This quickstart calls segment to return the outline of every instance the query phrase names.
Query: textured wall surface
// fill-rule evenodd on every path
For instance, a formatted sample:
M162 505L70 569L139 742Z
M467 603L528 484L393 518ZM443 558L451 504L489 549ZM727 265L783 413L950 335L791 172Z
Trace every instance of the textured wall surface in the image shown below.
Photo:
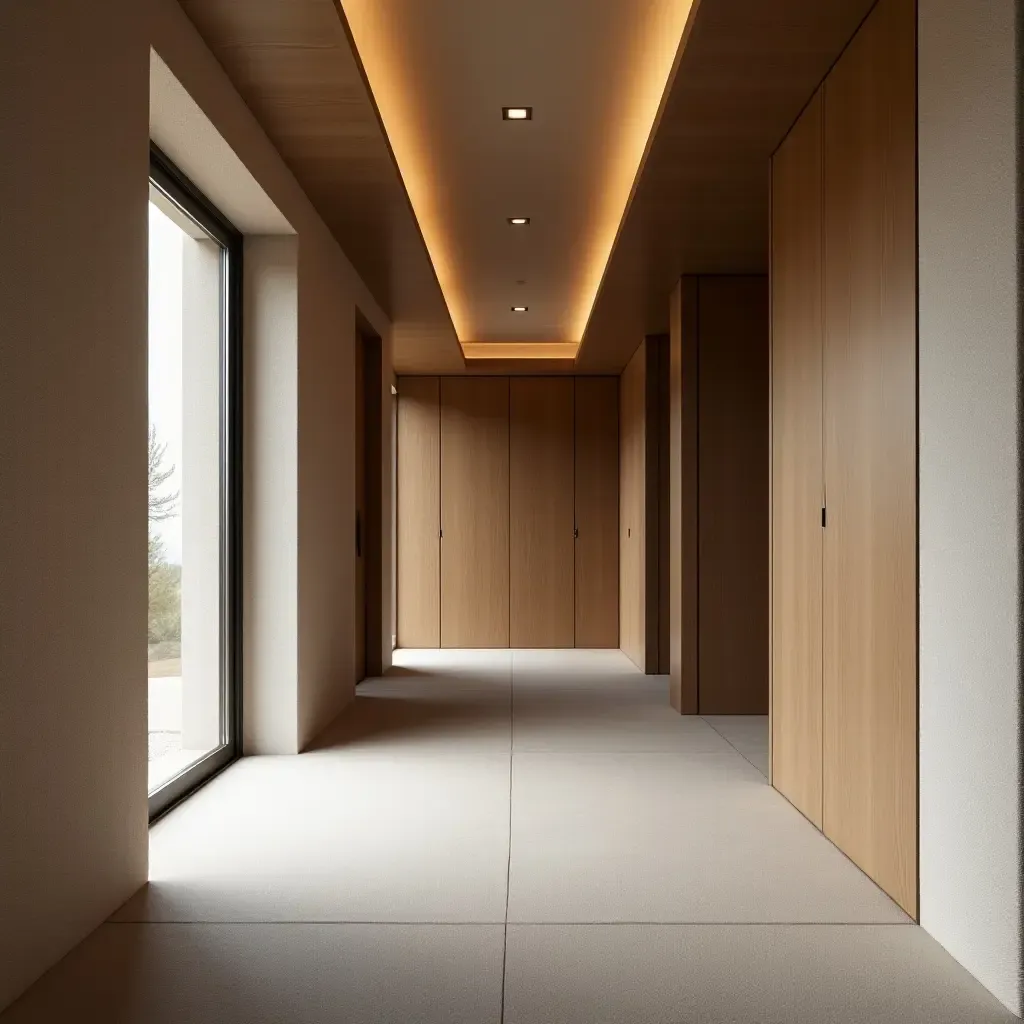
M98 924L145 881L147 865L146 510L148 59L145 6L133 0L108 0L101 7L37 0L0 5L0 131L6 141L0 169L0 601L0 1008Z
M1011 1009L1021 1012L1020 666L1020 408L1018 218L1018 91L1014 0L919 0L920 343L920 873L922 925Z

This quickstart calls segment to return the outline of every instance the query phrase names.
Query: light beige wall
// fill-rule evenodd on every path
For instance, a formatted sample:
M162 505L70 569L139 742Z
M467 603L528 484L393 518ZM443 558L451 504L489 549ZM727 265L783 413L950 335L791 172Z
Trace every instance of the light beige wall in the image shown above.
M1024 753L1020 672L1024 655L1022 592L1022 320L1021 209L1022 205L1020 12L1014 0L969 4L948 0L920 0L918 7L919 267L919 595L920 922L955 957L1015 1013L1024 1014L1024 954L1021 925L1024 903L1024 831L1021 800Z
M353 413L355 381L355 312L350 290L338 288L340 253L334 245L318 246L315 240L302 239L299 258L298 447L298 746L302 747L345 706L354 694L355 464Z
M298 238L253 236L245 240L243 259L244 324L246 356L244 363L244 468L243 553L245 588L243 615L243 749L245 753L293 753L297 749L298 575L295 539L298 529L297 451L298 397Z
M343 709L354 693L353 589L354 585L354 439L352 415L356 308L383 339L383 379L392 380L390 324L220 66L175 0L153 0L152 46L298 238L297 329L294 344L294 408L290 414L283 394L275 397L276 423L263 423L261 431L275 433L277 445L287 445L294 431L294 476L297 504L287 533L267 531L247 547L247 572L260 572L260 563L268 563L274 579L282 568L282 544L294 559L294 577L278 618L268 614L266 602L257 616L271 628L255 649L247 644L247 670L266 681L260 692L275 684L281 692L268 696L259 726L246 725L248 751L281 752L300 750ZM231 195L217 180L216 168L209 182L188 147L189 134L166 132L165 148L214 200ZM382 533L385 548L382 587L385 609L390 604L390 496L387 488L382 503ZM382 447L390 459L390 403L382 402ZM294 713L279 714L282 695L294 694ZM268 358L284 358L266 338L259 349ZM390 665L390 636L383 646L384 665ZM278 460L286 458L283 448L268 448ZM247 377L253 371L247 336ZM260 469L247 460L250 474ZM221 174L230 161L220 159Z
M340 411L344 399L306 386L309 378L349 379L355 305L386 340L389 324L253 117L174 0L106 0L100 7L35 0L0 5L0 132L10 141L0 165L4 242L0 259L0 475L0 616L4 636L0 652L0 922L0 1008L11 1000L145 882L147 870L146 629L147 222L150 50L152 44L299 238L307 282L294 341L271 329L264 354L295 364L292 394L277 394L277 419L268 423L281 461L272 480L284 481L282 522L255 533L260 558L284 543L285 557L269 578L290 574L289 549L304 559L282 604L326 592L351 570L351 558L323 526L328 512L312 513L318 496L340 501L339 518L347 517L351 436ZM295 750L352 694L352 668L343 610L319 615L302 626L300 655L298 613L273 617L266 640L286 665L275 683L280 706L267 712L279 732L272 745ZM159 140L213 198L231 198L230 180L204 181L202 164L189 165L188 127ZM336 458L340 468L324 492L316 488L313 474ZM289 488L306 506L289 525ZM294 477L289 485L289 422L295 438ZM297 404L301 396L313 402L299 429ZM338 296L319 303L318 287ZM390 347L385 346L385 372L390 380Z
M4 237L0 253L0 624L0 1009L143 884L147 871L146 437L147 433L147 113L148 51L144 5L132 0L107 0L102 6L37 0L0 4L0 206Z

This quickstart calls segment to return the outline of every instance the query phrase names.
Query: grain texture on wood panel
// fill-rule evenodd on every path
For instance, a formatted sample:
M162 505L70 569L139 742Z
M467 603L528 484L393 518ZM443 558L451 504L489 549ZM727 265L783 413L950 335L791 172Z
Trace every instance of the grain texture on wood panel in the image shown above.
M698 471L699 513L699 709L701 714L768 714L768 483L769 419L768 366L769 351L768 280L762 276L701 276L699 286L699 464Z
M354 590L354 678L358 682L366 676L367 604L366 600L367 562L364 543L367 518L367 478L366 455L367 444L366 405L366 349L362 337L356 334L354 350L355 374L355 400L354 404L355 430L355 470L354 493L356 534L352 541L355 555Z
M509 645L509 378L447 377L441 379L441 646L448 648L503 648Z
M570 648L574 646L574 592L573 383L570 378L524 377L509 381L509 485L510 505L509 528L510 643L513 648Z
M660 549L662 500L660 467L662 446L668 443L667 426L663 432L661 416L662 359L668 348L668 335L650 335L645 338L645 474L644 483L645 505L645 671L649 674L668 672L667 664L663 667L660 659L662 614L661 607L661 572Z
M685 276L677 283L670 300L669 409L669 441L670 527L669 531L670 669L670 699L673 707L682 714L696 714L698 709L698 547L697 512L698 446L697 425L698 403L698 278Z
M912 916L917 912L916 816L916 383L915 0L881 0L826 81L824 131L825 342L824 361L825 483L828 521L824 537L824 653L823 682L824 772L823 815L825 833Z
M582 648L615 648L619 646L619 379L615 377L579 377L574 380L575 390L575 521L577 532L575 548L575 646Z
M365 517L360 537L365 575L365 641L364 662L365 674L374 678L382 673L385 645L390 643L390 627L385 627L385 614L383 592L383 471L382 400L383 394L381 341L379 337L364 335L360 332L356 339L364 348L363 363L364 382L363 419L365 427L364 507Z
M819 91L775 155L772 164L772 232L771 277L772 300L771 589L771 712L773 785L820 829L822 824L822 538L820 510L824 503L822 448L822 99Z
M398 646L410 648L437 648L440 644L440 435L439 382L437 377L403 377L398 380L397 501L397 574Z
M670 453L669 426L670 409L669 400L669 337L665 334L659 347L655 381L657 400L658 458L657 472L658 516L657 555L658 571L658 653L657 670L659 674L669 674L670 668Z
M620 564L620 648L642 671L646 671L646 587L645 500L646 450L645 347L642 343L620 376L620 520L619 524Z

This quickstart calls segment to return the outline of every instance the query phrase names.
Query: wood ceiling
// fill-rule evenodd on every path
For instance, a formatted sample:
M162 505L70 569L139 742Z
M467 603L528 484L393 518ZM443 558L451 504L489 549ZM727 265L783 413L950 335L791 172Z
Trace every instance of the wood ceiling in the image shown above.
M602 179L601 125L639 56L630 57L624 18L635 17L636 0L491 0L487 3L374 0L399 18L417 89L427 94L431 138L438 138L440 185L457 247L471 256L462 262L474 327L488 336L461 340L565 341L566 309L578 291L571 264L574 244L580 243ZM768 158L872 4L867 0L700 0L593 309L575 367L580 372L619 372L644 335L667 329L669 292L680 274L764 271L767 264ZM438 373L566 370L569 363L465 361L447 307L338 0L181 0L182 5L392 321L396 371ZM538 317L516 338L510 331L508 289L521 279ZM510 125L500 122L500 105L533 104L536 118L557 109L565 122ZM523 212L512 203L530 205L544 214L526 229L508 228L503 218ZM506 129L535 129L521 157L508 146ZM622 39L622 59L615 63L615 35ZM541 45L554 31L561 48ZM616 86L611 91L594 88L600 80ZM439 111L452 114L447 129Z

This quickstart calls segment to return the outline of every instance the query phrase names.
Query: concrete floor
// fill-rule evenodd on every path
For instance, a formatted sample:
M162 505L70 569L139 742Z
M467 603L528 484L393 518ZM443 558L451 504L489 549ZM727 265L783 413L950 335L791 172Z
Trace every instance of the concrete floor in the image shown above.
M666 680L642 676L617 652L429 652L400 652L393 674L361 685L356 704L309 753L296 757L248 758L234 766L152 829L151 883L38 984L1 1021L210 1022L380 1022L729 1024L1001 1024L1015 1019L766 783L767 722L754 718L681 719L668 709Z

